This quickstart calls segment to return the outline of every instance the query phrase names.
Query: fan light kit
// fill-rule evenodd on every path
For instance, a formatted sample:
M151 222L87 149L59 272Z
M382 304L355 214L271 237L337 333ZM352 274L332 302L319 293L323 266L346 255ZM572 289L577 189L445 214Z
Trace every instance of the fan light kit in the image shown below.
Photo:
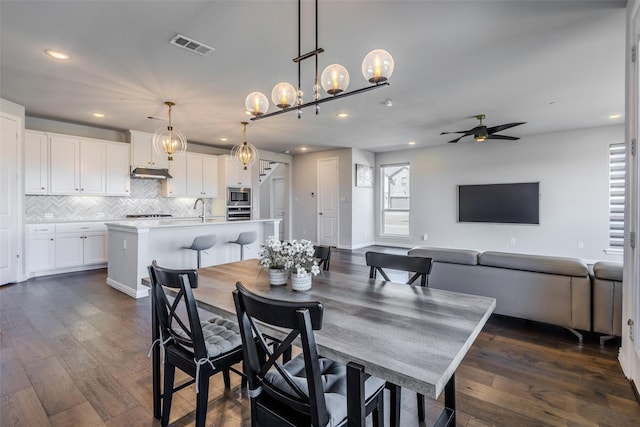
M513 140L517 140L521 138L503 135L497 135L494 133L527 123L525 122L517 122L495 126L487 128L487 126L483 124L483 120L487 117L483 114L479 114L473 117L479 120L479 124L475 127L473 129L461 131L441 132L441 135L448 134L462 134L464 135L447 142L452 143L457 143L462 137L473 135L476 142L482 142L488 139Z
M160 154L164 153L168 155L168 160L172 162L174 154L181 154L186 150L187 144L187 140L184 134L180 131L173 128L171 118L172 108L176 104L170 101L166 101L164 104L168 106L168 126L166 128L160 128L156 130L153 136L153 147L156 152Z
M392 56L386 51L382 49L373 50L366 55L362 63L362 72L365 79L373 85L346 92L350 82L350 77L346 68L339 64L332 64L326 67L319 76L318 69L318 55L325 50L318 47L318 0L315 0L315 37L316 49L302 55L301 50L301 0L298 0L298 56L292 60L298 64L298 82L297 89L290 83L282 82L275 85L271 93L272 102L281 110L267 114L269 103L267 96L260 92L252 92L245 98L245 108L248 113L254 116L251 120L256 120L296 110L298 118L302 117L302 109L314 105L316 115L319 111L319 104L333 100L389 85L388 81L394 69L394 62ZM315 76L313 88L313 100L305 103L303 99L303 92L301 88L301 61L315 57ZM320 87L330 96L325 98L321 98Z

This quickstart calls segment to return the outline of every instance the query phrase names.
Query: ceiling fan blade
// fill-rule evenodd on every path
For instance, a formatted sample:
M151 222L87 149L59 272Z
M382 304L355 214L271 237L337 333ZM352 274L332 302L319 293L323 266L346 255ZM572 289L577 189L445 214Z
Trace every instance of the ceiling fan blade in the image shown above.
M509 140L518 140L521 138L517 137L503 135L499 135L491 134L486 137L486 139L490 139Z
M466 130L464 131L457 131L445 132L441 132L440 136L441 135L448 134L454 134L459 133L470 134L471 130Z
M466 136L472 135L470 134L472 133L466 133L466 134L459 137L455 139L448 141L448 143L456 143L462 138Z
M526 122L515 122L513 123L505 124L492 127L488 128L487 130L489 134L495 133L507 129L524 124L528 123Z

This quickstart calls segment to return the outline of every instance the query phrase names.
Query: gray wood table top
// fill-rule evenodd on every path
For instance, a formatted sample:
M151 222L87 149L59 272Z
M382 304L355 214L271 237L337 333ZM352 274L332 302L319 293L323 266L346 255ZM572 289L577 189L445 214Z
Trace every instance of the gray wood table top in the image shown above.
M322 301L325 309L323 328L315 333L319 354L342 363L355 362L364 366L365 372L436 399L440 394L495 308L495 299L372 279L334 272L323 272L314 278L311 290L303 292L292 291L290 285L270 286L267 272L258 268L256 258L199 269L199 285L194 294L201 307L237 320L232 295L236 282L240 280L249 290L271 298L295 301Z

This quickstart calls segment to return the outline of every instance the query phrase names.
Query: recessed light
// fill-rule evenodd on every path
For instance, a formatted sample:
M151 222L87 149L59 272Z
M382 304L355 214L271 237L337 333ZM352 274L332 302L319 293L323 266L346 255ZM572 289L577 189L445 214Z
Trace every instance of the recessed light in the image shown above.
M228 141L228 138L224 137L223 137L219 139L221 140L220 141L224 142Z
M410 141L409 140L408 145L415 145L416 143L416 141Z
M44 52L48 55L56 59L63 60L70 60L72 56L63 52L51 49L48 49Z
M336 114L336 116L339 118L345 118L349 117L349 113L345 112L341 112Z
M622 114L620 113L613 113L607 116L609 117L607 118L612 119L617 119L622 117Z
M282 153L289 154L290 154L290 150L284 150L284 152Z
M93 116L97 118L104 118L105 116L105 114L97 112L93 112L95 113L92 113L92 117Z
M306 151L309 149L306 147L301 147L300 150L302 151Z

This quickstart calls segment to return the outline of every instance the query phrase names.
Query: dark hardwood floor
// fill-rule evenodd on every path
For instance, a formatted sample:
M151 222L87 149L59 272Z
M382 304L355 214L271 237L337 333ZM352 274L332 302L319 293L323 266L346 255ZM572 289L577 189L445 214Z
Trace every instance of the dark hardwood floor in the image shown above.
M151 406L150 331L149 298L135 300L107 286L105 269L44 277L0 288L0 426L149 426L160 425L152 416ZM640 407L617 361L618 343L612 342L601 348L595 335L586 335L584 344L579 345L571 333L562 328L493 315L457 371L456 384L459 426L640 426ZM225 393L221 376L212 378L207 424L211 426L250 426L248 402L238 377L232 375L232 390ZM195 392L192 386L179 392L174 398L171 421L171 426L186 426L194 423ZM363 249L355 251L333 250L330 270L368 275ZM415 394L403 389L402 426L418 426ZM439 403L431 402L427 407L430 421L439 410ZM398 253L407 253L403 250L377 247L376 250Z

